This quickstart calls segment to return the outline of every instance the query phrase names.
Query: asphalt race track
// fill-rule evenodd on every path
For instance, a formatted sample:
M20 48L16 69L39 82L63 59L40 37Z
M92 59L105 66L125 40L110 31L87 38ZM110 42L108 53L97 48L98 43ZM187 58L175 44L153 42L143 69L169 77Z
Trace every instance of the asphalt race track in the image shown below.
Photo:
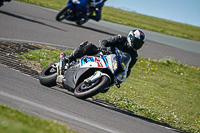
M42 86L39 84L38 80L29 76L0 64L0 104L5 104L16 108L35 116L46 118L56 119L69 125L75 130L86 133L106 133L108 132L115 133L171 133L176 132L176 130L162 126L148 119L139 116L114 109L90 100L81 100L76 98L70 93L58 88L50 88ZM61 23L54 20L56 12L47 10L36 6L14 1L11 1L0 8L0 40L24 41L31 42L39 42L50 45L58 46L62 48L75 48L83 41L88 40L98 45L98 40L117 34L127 35L123 32L119 32L119 30L110 29L106 27L92 23L88 23L81 27L77 26L73 23L65 21ZM199 66L200 62L199 60L200 54L196 52L187 51L153 41L147 39L145 47L139 52L140 56L151 58L162 58L166 56L172 56L184 63L190 65Z

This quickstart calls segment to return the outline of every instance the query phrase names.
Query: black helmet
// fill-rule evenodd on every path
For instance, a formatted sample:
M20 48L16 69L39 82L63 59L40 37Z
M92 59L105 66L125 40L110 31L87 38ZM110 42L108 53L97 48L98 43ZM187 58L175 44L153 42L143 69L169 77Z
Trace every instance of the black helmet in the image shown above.
M135 30L131 30L128 35L127 39L128 43L129 46L135 50L137 50L141 48L143 46L145 38L145 35L141 30L137 29L133 29Z

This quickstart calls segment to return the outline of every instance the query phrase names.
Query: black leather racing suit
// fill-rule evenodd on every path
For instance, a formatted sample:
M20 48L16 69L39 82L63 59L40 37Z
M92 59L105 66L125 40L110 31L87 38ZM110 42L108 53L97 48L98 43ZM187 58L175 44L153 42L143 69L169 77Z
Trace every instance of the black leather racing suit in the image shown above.
M126 45L127 43L127 37L119 35L115 35L117 36L113 36L108 39L104 40L101 40L99 45L100 45L101 48L107 48L110 52L115 53L115 47L116 47L120 50L129 54L131 57L132 58L130 63L129 66L127 73L127 78L130 75L131 69L137 61L138 57L137 51L136 51L132 49L128 49ZM94 55L98 53L99 49L99 48L95 46L95 45L90 42L86 41L86 42L81 43L79 47L74 50L72 54L67 57L69 59L72 61L85 55Z
M138 56L137 51L133 50L134 49L129 49L127 46L127 37L119 35L111 37L110 38L106 40L102 40L100 43L100 47L104 48L105 47L109 47L111 48L107 48L113 53L115 53L115 47L116 47L120 50L129 54L131 57L132 58L128 68L127 74L127 78L130 75L131 69L134 65L136 62L138 58Z

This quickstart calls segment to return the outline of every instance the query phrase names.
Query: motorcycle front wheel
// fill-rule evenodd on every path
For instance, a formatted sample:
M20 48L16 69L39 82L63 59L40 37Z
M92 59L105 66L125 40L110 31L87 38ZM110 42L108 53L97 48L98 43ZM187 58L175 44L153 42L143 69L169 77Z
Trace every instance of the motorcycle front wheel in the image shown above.
M62 10L61 8L61 12L60 10L56 17L56 20L60 22L61 21L71 14L73 12L71 8L69 6L65 6Z
M103 76L97 80L93 83L89 84L91 85L86 85L84 81L77 86L74 91L75 98L76 97L81 99L85 99L93 96L97 94L102 91L105 87L107 87L110 83L111 82L109 77L105 76Z
M39 80L42 85L49 87L55 86L56 85L57 73L57 69L54 67L52 66L54 65L59 62L57 61L53 63L48 66L43 70L39 76Z
M76 24L80 26L86 23L89 19L87 18L82 18L82 19L77 21Z

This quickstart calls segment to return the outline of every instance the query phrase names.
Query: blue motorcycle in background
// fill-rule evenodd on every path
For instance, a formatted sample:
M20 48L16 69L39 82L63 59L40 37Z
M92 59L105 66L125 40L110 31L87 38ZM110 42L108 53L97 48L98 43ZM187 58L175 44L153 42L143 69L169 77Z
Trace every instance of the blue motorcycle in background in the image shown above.
M93 17L93 14L95 10L96 9L91 6L94 3L92 3L93 1L91 0L68 0L68 2L66 6L61 10L59 12L56 17L56 20L60 22L61 21L65 19L71 21L75 22L77 25L81 25L87 22L92 15Z

